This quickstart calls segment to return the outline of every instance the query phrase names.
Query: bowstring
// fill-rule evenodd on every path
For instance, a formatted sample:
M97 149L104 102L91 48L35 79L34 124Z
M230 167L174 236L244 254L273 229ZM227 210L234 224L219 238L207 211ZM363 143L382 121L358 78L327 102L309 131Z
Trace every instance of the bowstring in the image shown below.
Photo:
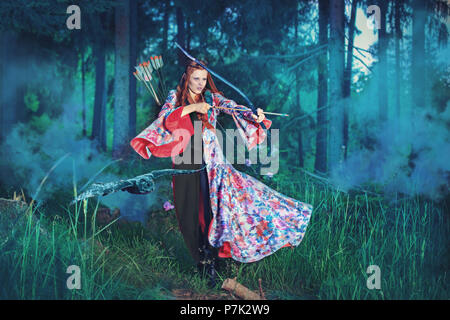
M216 123L219 125L227 139L234 145L234 141L231 141L231 138L226 134L226 130L225 129L219 121L218 119L218 115L222 113L219 108L215 108L215 106L211 106L215 109L219 110L219 112L216 117ZM252 164L249 166L245 165L250 168L256 176L257 175L258 175L254 166ZM268 129L265 130L262 131L266 132L266 139L271 139L271 135ZM239 148L236 148L237 152L241 155L243 156L244 160L246 159L245 150L243 155ZM201 97L201 101L206 103L206 99L202 93ZM226 160L226 156L227 155L223 154L223 149L222 148L222 154ZM255 148L259 148L257 143ZM252 111L250 107L248 111ZM236 110L232 110L238 112L240 112ZM272 153L272 151L270 148L270 152ZM258 124L256 121L254 122ZM253 111L252 114L254 114Z
M234 141L231 141L231 138L226 134L226 130L225 129L218 120L218 117L217 117L221 112L216 116L216 122L221 128L224 133L223 133L230 142L234 145ZM254 166L251 165L246 167L250 167L255 175L258 175ZM245 152L244 150L244 154L238 149L240 148L236 148L237 151L241 156L242 154L244 159L246 159ZM224 154L225 159L226 159L226 155ZM223 154L223 149L222 152Z

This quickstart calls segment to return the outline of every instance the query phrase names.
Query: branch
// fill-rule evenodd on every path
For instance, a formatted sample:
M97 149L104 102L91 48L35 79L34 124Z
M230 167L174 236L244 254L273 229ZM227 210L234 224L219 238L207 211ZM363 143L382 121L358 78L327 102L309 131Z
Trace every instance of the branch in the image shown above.
M305 62L319 54L323 52L321 52L320 51L313 54L306 58L301 60L293 66L288 68L287 71L290 71L296 68L301 64Z
M292 58L296 58L309 54L311 54L319 50L319 51L328 46L330 44L324 44L322 45L317 47L312 50L305 52L297 54L287 55L269 55L257 56L257 58L272 58L277 59Z
M355 49L364 57L366 56L360 52L358 51L364 51L371 54L372 55L373 53L366 49L361 48L354 45L350 46ZM345 33L344 35L348 42L349 41L350 41L347 35Z
M360 58L354 55L353 56L353 57L360 61L370 72L373 72L371 68L366 65Z

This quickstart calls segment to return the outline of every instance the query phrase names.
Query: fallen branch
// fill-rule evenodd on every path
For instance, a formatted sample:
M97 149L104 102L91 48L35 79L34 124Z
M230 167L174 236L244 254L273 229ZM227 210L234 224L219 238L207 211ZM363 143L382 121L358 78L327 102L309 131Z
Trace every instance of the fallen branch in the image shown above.
M262 297L256 293L250 290L241 284L239 283L234 279L229 278L224 281L222 285L222 289L226 290L239 297L245 300L264 300L266 299Z

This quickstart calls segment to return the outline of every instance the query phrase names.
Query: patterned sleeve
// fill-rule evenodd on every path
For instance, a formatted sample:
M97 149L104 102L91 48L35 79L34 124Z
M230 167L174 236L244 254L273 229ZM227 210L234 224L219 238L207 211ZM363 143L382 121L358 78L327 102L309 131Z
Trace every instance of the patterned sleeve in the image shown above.
M222 107L215 110L217 115L221 112L231 115L235 114L236 115L240 114L239 115L244 119L248 120L252 120L251 113L252 115L252 113L251 109L245 106L239 105L234 101L230 99L228 99L224 97L218 93L214 93L213 96L214 105L220 107ZM221 109L224 108L232 108L245 109L248 111L234 111L230 109Z
M158 157L165 157L172 156L175 149L178 145L183 147L175 150L183 150L187 141L187 140L183 138L180 145L179 132L174 135L173 133L175 129L187 129L186 133L192 135L194 130L189 116L180 117L184 107L175 108L176 100L176 90L171 90L165 103L162 107L156 119L136 137L130 142L131 145L134 150L145 159L149 159L152 154Z
M180 106L176 108L174 107L176 102L176 90L171 90L167 99L165 103L162 108L159 116L163 116L163 122L164 128L170 132L172 132L176 129L180 128L184 128L190 130L192 126L192 123L188 114L187 114L182 117L181 115L185 107L184 106Z
M242 105L238 105L237 103L232 100L228 99L224 97L218 93L213 93L213 102L214 106L230 108L244 109L248 111L234 111L230 109L225 109L219 108L215 109L216 115L217 115L221 112L231 115L239 131L241 136L246 144L249 150L253 149L257 144L261 144L264 140L267 135L261 125L255 122L251 115L253 114L250 108ZM268 130L271 127L272 121L266 118L263 122Z

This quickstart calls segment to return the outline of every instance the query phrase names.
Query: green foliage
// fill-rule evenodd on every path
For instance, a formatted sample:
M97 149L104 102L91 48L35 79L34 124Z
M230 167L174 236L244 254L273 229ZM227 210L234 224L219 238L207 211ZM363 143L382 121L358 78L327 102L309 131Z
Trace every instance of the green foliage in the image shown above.
M242 264L230 259L220 259L219 264L219 279L233 278L254 291L258 291L260 278L267 298L272 299L445 299L449 297L447 261L449 223L442 206L419 199L404 200L396 205L384 204L382 198L358 193L344 194L322 185L317 185L306 176L281 171L272 178L265 178L264 182L287 195L313 205L314 209L305 237L298 247L282 249L256 263ZM174 299L176 290L184 290L199 297L220 298L220 288L208 289L206 282L197 272L179 231L174 211L153 211L145 224L116 221L109 225L98 227L94 221L99 204L94 201L66 210L62 216L39 211L41 219L27 219L25 214L13 228L3 220L11 214L3 210L0 214L0 239L2 279L3 288L0 292L1 298L41 299ZM65 268L72 264L80 265L85 277L81 290L71 291L65 288ZM377 264L381 270L381 290L369 290L366 285L368 265Z
M35 112L39 109L39 100L36 94L32 92L27 91L27 93L24 98L25 106L32 111Z
M30 127L38 133L43 134L46 130L52 124L52 120L47 113L43 113L42 115L38 116L32 116L32 117L29 123Z
M23 31L32 32L41 35L51 35L56 38L65 38L70 37L68 29L60 26L65 26L65 21L69 15L65 14L68 6L74 4L70 1L62 0L58 1L48 0L31 1L23 0L3 0L0 9L0 14L2 17L0 24L0 30L9 30L14 29L18 31ZM84 13L97 14L106 10L111 9L116 5L117 0L108 0L96 1L82 0L75 3L81 7Z

